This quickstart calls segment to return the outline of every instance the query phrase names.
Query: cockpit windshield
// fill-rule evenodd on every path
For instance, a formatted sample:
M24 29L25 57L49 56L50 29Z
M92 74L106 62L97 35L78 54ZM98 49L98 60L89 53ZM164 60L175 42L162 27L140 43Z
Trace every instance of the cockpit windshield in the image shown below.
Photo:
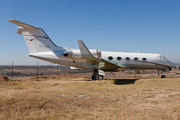
M168 60L162 55L160 55L160 59L163 60Z

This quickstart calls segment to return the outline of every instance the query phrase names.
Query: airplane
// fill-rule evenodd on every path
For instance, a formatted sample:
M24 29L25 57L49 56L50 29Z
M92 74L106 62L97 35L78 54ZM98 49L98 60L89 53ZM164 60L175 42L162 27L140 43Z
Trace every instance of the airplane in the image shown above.
M93 80L101 80L103 79L105 74L104 72L116 72L121 71L127 69L153 69L165 71L168 71L177 66L168 60L162 55L161 54L139 53L116 52L108 51L102 51L94 49L88 49L87 47L82 40L78 40L79 48L81 49L74 49L62 47L59 47L53 43L51 39L48 36L43 30L42 28L33 26L16 20L7 20L21 27L17 27L17 29L19 29L17 33L19 34L23 34L26 43L29 50L29 56L35 58L53 63L58 64L69 66L76 69L86 69L93 70L92 79ZM165 77L164 75L160 77Z

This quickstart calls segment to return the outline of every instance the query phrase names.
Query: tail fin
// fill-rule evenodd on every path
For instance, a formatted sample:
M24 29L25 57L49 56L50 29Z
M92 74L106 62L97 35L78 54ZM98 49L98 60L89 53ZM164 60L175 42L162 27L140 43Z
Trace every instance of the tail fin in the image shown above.
M30 53L44 52L53 51L66 50L62 47L59 47L55 45L43 30L43 29L26 24L15 20L8 20L8 21L20 26L22 27L16 27L19 29L17 33L19 34L23 34L25 40L28 47Z

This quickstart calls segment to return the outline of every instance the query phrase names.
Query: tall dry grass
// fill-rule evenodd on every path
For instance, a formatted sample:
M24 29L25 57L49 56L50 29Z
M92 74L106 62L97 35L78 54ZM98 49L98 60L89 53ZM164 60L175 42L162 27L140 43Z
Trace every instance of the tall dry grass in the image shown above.
M49 79L37 81L31 80L11 80L7 82L0 81L0 119L3 120L10 119L8 120L31 119L41 120L48 119L52 120L56 119L58 120L65 119L80 120L78 119L87 120L115 120L144 120L148 119L163 120L176 120L180 119L180 81L179 83L180 78L168 78L164 79L154 78L149 78L145 79L120 79L97 81L87 81L90 79L82 79L78 81L69 80Z

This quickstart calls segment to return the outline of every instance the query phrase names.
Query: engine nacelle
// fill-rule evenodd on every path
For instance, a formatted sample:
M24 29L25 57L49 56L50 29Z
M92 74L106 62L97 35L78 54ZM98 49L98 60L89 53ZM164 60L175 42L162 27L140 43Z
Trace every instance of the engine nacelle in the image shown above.
M65 57L77 59L82 59L81 53L80 50L74 50L70 51L65 51L63 55ZM99 50L90 50L91 54L95 57L97 58L101 58L101 51Z

